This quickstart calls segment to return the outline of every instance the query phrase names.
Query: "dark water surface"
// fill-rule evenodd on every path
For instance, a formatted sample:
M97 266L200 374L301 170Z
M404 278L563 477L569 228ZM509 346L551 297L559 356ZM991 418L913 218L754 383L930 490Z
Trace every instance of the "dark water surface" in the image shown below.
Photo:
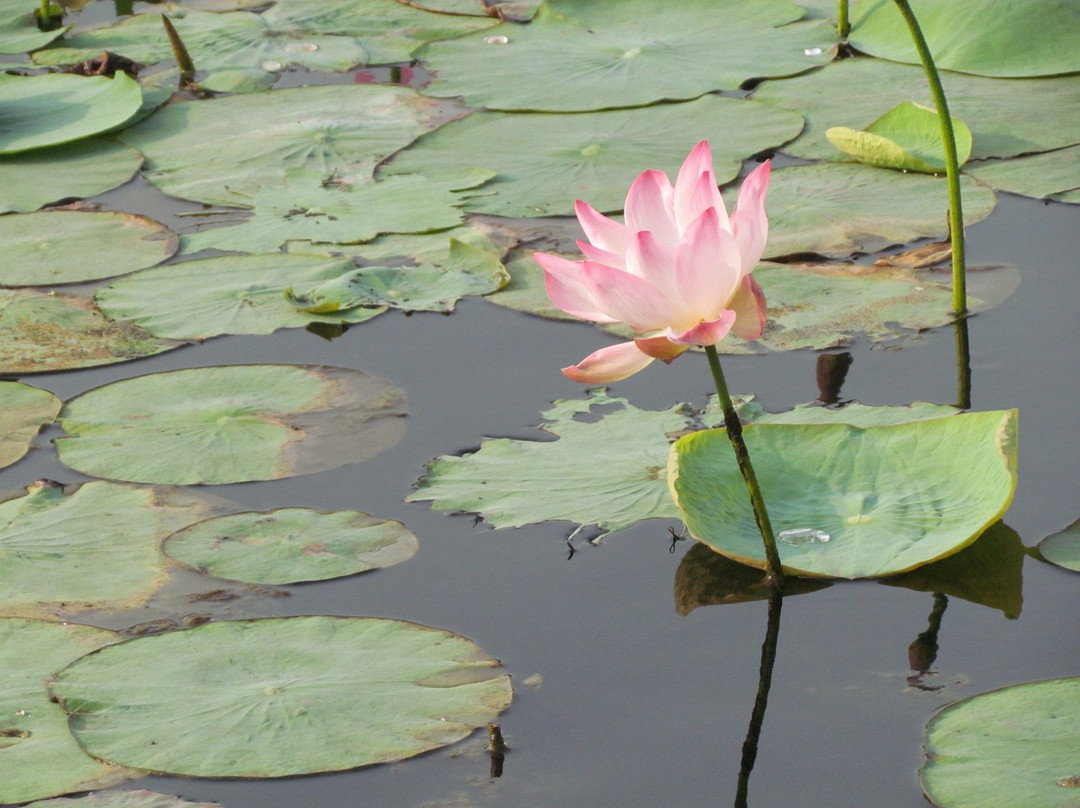
M500 721L510 749L502 778L491 780L483 732L456 746L399 763L339 774L264 781L216 781L153 777L135 785L238 808L317 806L707 806L732 804L742 743L755 694L767 609L763 602L702 608L683 618L675 613L671 587L687 541L671 553L666 522L646 522L567 558L564 524L498 531L402 501L430 458L474 448L483 435L529 437L551 400L585 395L557 371L611 340L588 326L543 321L472 298L452 316L384 314L329 343L300 329L263 337L225 337L137 363L24 379L66 398L112 380L181 367L258 362L320 363L358 368L387 378L407 390L411 409L406 436L397 447L363 464L298 479L218 487L213 490L254 510L290 506L360 510L403 521L420 538L420 553L395 568L333 582L291 587L292 597L251 605L264 613L390 616L450 629L476 640L514 675L515 701ZM846 583L786 600L773 687L750 791L750 806L924 807L917 778L923 725L938 708L957 699L1013 683L1080 674L1076 628L1080 577L1030 559L1025 561L1023 610L1019 619L951 597L940 632L934 693L908 687L908 646L926 627L933 595L868 582ZM969 230L969 263L1013 263L1023 273L1020 287L1004 304L970 320L974 409L1020 408L1020 484L1006 521L1029 546L1080 517L1076 431L1080 208L1002 197L994 215ZM953 331L942 329L916 337L900 349L856 345L843 396L874 405L957 400ZM734 393L754 393L770 411L816 399L814 352L726 359L725 370ZM641 408L664 409L679 400L702 404L711 387L703 355L654 366L610 389ZM45 438L34 453L0 474L0 488L21 488L40 476L73 483L81 477L58 464ZM146 196L138 190L113 197L117 207L132 201Z

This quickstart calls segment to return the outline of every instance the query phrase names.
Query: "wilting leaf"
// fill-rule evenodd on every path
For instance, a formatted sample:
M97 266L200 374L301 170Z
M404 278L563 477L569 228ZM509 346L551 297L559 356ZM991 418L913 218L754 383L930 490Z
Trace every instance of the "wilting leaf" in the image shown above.
M945 147L941 131L940 117L935 110L912 102L904 102L886 113L863 130L856 130L845 127L831 127L825 133L832 144L862 163L874 166L924 173L943 173L946 169ZM970 158L973 136L965 123L951 115L958 165L962 165Z

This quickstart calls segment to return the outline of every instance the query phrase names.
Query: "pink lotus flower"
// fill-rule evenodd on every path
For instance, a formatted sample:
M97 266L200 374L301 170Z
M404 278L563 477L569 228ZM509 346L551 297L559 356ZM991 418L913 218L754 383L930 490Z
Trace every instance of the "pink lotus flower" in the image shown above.
M704 140L694 148L682 166L674 186L663 172L652 169L641 174L629 189L624 210L625 225L612 220L580 200L576 203L577 218L589 241L577 241L585 260L573 261L539 251L533 255L544 270L547 293L555 305L573 316L599 323L623 322L642 337L599 350L562 372L571 379L589 384L619 381L639 371L655 359L670 362L691 346L714 346L730 332L745 340L761 337L767 315L763 291L750 274L763 254L769 227L763 206L770 175L770 162L764 162L743 182L733 214L729 217L715 179L709 145Z

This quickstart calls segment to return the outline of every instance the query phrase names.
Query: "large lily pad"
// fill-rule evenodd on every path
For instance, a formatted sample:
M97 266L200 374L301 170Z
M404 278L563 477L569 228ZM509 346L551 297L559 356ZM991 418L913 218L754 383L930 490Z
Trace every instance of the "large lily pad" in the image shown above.
M1016 0L1003 4L997 0L965 0L961 2L940 2L936 0L911 0L910 4L939 69L990 76L1015 78L1080 72L1080 7L1072 3L1048 2L1044 0ZM848 40L857 50L890 60L918 64L920 60L908 28L895 4L889 0L858 3Z
M52 422L60 411L61 401L50 392L16 382L0 381L0 468L11 465L23 457L29 449L31 441L43 426Z
M206 777L273 777L345 769L402 759L457 741L497 716L511 701L509 677L475 643L448 632L397 620L313 616L209 623L192 629L135 639L83 657L55 676L50 689L70 716L70 729L89 753L110 761L161 772Z
M742 99L708 96L694 101L629 110L613 110L576 115L477 113L446 125L424 137L381 169L381 175L417 173L436 178L459 172L464 167L482 167L499 173L484 189L486 194L470 200L465 210L505 216L573 215L574 200L579 198L604 211L621 211L629 186L644 168L659 168L674 177L690 148L704 137L711 141L718 182L735 178L743 160L759 152L774 148L796 136L802 127L802 118Z
M0 212L32 212L48 204L71 198L83 198L93 196L121 185L133 176L143 162L142 155L134 149L105 139L89 138L73 143L38 149L0 157L0 173L3 177L0 187Z
M1039 552L1044 559L1054 564L1073 571L1080 572L1080 519L1062 531L1043 539L1038 546Z
M8 615L39 616L62 610L133 608L145 602L167 579L166 562L159 549L163 539L178 529L223 512L221 502L176 489L139 487L96 481L69 490L46 480L32 484L26 495L0 504L0 611Z
M939 712L926 728L926 762L921 771L922 786L929 800L942 808L998 808L1004 804L1032 808L1064 808L1074 803L1076 785L1080 780L1076 752L1080 744L1080 678L1065 678L1015 685L965 699Z
M1080 203L1080 145L1035 155L1003 160L988 161L968 166L967 173L996 189L1039 199L1049 199L1076 204Z
M46 684L48 678L76 658L120 639L114 632L83 625L0 617L0 671L4 684L0 692L0 802L11 804L110 785L138 776L138 772L103 763L85 754L68 730L66 716L60 708L49 700Z
M215 484L272 479L314 473L365 460L396 444L404 432L404 392L389 382L362 372L340 368L281 365L244 365L197 368L147 375L105 385L68 401L59 422L68 435L55 440L60 461L88 475L141 482L176 484Z
M0 269L0 284L8 286L52 285L87 281L129 273L161 262L175 253L180 245L177 236L162 224L144 216L116 211L91 211L63 210L0 216L0 240L5 246L5 260ZM93 244L93 250L87 250L87 244Z
M863 130L899 102L910 100L929 107L934 106L923 68L874 59L854 58L837 61L815 72L782 81L766 81L755 90L752 97L803 115L808 122L801 136L784 147L784 151L799 157L830 160L846 159L825 138L827 128L838 125ZM946 72L941 75L951 115L965 120L973 135L971 160L1011 156L1053 149L1080 143L1080 105L1073 103L1080 92L1080 76L1005 81Z
M170 795L141 790L132 791L110 790L97 792L75 798L61 798L30 803L26 808L222 808L218 803L192 802Z
M156 354L179 347L179 343L157 339L141 328L127 322L109 320L84 298L44 293L26 289L0 290L0 372L10 374L40 373L118 363Z
M854 130L847 127L830 127L825 135L833 145L867 165L924 173L945 173L947 166L940 117L935 110L909 101L896 106L863 130ZM966 124L955 116L950 116L959 166L963 165L971 155L972 135Z
M142 93L137 83L121 72L111 79L103 76L86 77L69 74L48 74L29 77L0 73L0 154L9 154L64 143L97 134L122 124L137 113L142 103Z
M399 522L378 519L359 511L322 512L301 508L288 508L265 513L248 512L216 517L187 527L170 536L162 546L169 557L201 572L217 577L259 584L274 585L336 578L394 565L410 558L418 548L416 537Z
M411 6L439 13L475 16L490 16L521 21L527 21L533 17L542 0L398 0Z
M462 96L471 106L503 110L580 111L641 106L664 100L687 100L718 90L735 90L748 79L796 74L829 62L834 52L836 29L820 20L799 22L805 11L787 0L683 0L676 4L657 4L648 0L621 0L617 3L580 0L547 0L528 26L506 24L491 30L428 45L416 54L437 74L424 93L446 97Z
M22 0L0 0L0 54L18 54L37 49L64 35L66 27L61 27L51 31L43 31L38 28L33 14L34 6L29 6Z
M294 88L170 105L140 124L121 133L121 139L144 152L148 160L147 178L167 195L229 206L248 206L260 188L282 186L289 170L307 169L329 179L333 176L360 178L370 175L376 164L437 124L445 106L406 88L357 84Z
M744 435L774 528L784 568L795 574L848 578L879 577L904 572L961 550L1001 517L1011 501L1016 485L1016 410L965 414L890 426L859 428L844 424L749 424ZM668 478L675 499L692 535L725 555L754 566L764 566L764 551L742 477L725 430L707 430L682 437L672 449ZM784 543L783 531L823 532L829 539Z

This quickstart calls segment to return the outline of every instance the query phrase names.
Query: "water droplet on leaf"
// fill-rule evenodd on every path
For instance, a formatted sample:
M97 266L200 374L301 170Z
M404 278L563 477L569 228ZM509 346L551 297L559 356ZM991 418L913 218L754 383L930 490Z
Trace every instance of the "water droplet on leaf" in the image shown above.
M798 546L809 544L827 543L832 539L830 535L822 531L810 528L798 528L780 531L777 535L780 542L793 546Z
M484 43L490 45L503 45L508 44L509 40L507 36L503 35L489 35L484 38Z

